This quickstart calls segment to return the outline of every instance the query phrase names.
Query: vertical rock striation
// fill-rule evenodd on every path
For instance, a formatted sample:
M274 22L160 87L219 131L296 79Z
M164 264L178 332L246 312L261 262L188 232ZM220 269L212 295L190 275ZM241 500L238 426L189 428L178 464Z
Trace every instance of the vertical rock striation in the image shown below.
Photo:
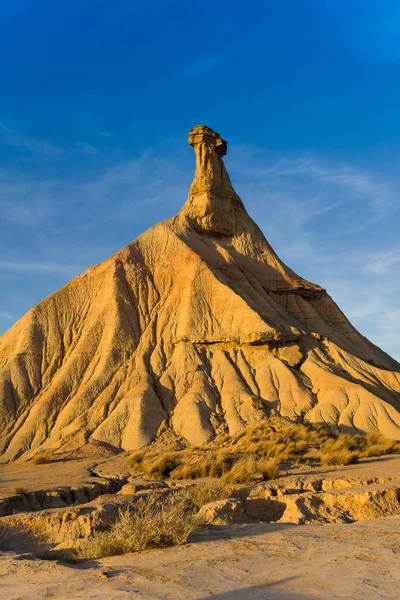
M188 135L196 155L196 171L186 204L176 216L153 227L109 259L87 271L38 304L0 338L0 454L2 462L32 455L40 449L82 448L93 439L127 450L139 448L165 436L174 436L190 444L204 444L223 431L232 434L277 412L292 419L326 423L351 433L379 431L392 438L400 438L400 365L358 333L323 288L298 276L279 259L233 189L223 161L228 144L209 127L197 126Z

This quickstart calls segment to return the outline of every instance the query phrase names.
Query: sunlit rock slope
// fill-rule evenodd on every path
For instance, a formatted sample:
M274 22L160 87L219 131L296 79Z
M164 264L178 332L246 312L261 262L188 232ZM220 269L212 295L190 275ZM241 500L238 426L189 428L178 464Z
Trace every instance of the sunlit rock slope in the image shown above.
M154 226L105 262L90 269L35 306L0 338L0 454L3 461L32 456L39 449L78 448L95 439L126 450L139 448L168 433L200 446L222 432L234 433L277 412L290 418L330 424L349 432L380 432L392 438L400 438L400 365L356 331L324 289L297 276L276 255L234 191L222 160L228 145L210 128L199 126L190 131L189 141L196 153L196 173L186 202L176 217Z

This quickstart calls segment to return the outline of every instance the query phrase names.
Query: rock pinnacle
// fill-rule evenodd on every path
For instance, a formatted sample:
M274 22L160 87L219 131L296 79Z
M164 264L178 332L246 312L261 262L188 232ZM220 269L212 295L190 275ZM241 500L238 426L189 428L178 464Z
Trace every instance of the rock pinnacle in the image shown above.
M227 152L227 142L216 132L204 125L199 125L190 130L188 139L189 143L194 149L196 157L196 173L189 192L188 200L182 210L194 229L230 236L237 231L239 213L243 208L242 202L233 188L222 158Z

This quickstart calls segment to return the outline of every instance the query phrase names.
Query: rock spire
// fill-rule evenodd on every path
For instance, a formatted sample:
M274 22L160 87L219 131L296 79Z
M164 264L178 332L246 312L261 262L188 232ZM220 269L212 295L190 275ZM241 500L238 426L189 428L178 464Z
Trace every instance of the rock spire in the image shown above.
M228 146L221 136L206 126L196 126L188 136L196 155L196 173L186 202L177 216L154 226L109 259L82 274L32 308L0 338L0 461L31 458L40 450L95 452L101 444L129 451L154 443L203 445L221 433L234 434L277 413L295 420L323 423L346 432L363 434L378 431L389 437L400 440L400 365L360 334L347 319L323 288L298 276L280 260L250 216L232 186L223 161Z
M222 158L227 152L227 142L221 138L220 134L203 125L199 125L190 130L188 139L189 143L194 149L196 156L196 170L194 179L190 188L188 200L184 209L193 226L197 229L224 235L231 235L237 230L239 213L243 206L241 201L233 188Z

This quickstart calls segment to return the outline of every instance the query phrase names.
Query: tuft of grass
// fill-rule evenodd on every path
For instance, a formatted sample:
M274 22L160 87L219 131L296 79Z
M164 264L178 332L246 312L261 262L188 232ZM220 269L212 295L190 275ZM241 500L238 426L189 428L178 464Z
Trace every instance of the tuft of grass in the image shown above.
M275 460L262 460L257 463L257 468L263 477L265 481L276 479L280 476L280 472L278 464Z
M134 468L138 466L143 460L144 453L142 452L137 452L129 456L128 463L128 465L132 468Z
M387 454L400 454L400 443L393 440L388 439L378 433L374 433L366 436L365 441L365 445L362 451L362 455L365 457L377 456L381 456Z
M267 460L247 453L237 452L230 452L218 448L214 450L187 451L144 457L140 462L135 464L135 469L151 478L170 478L171 480L194 479L211 477L220 479L224 482L229 483L249 482L261 475L265 480L279 476L279 471L276 461Z
M105 532L100 532L84 541L73 553L74 560L87 560L134 552L135 553L157 548L181 545L186 543L189 533L200 526L205 525L197 515L198 509L193 501L183 493L175 493L162 500L156 497L140 498L133 509L125 509L120 511L118 520Z
M20 486L15 486L17 487L13 488L12 493L14 495L18 495L26 493L24 488Z
M200 485L192 486L175 491L163 499L155 497L140 498L133 507L122 509L119 513L118 520L110 526L108 531L95 533L92 537L84 541L79 548L74 551L74 560L86 560L133 552L139 552L156 548L181 545L187 542L189 533L193 530L207 525L198 517L198 511L204 504L229 497L235 492L234 488L225 486L219 483L205 483Z
M38 454L32 458L32 464L37 465L50 463L54 461L55 460L54 455L52 451L46 451Z
M246 483L253 480L260 475L266 480L274 479L279 477L279 469L275 461L262 459L258 460L254 457L248 457L242 458L235 463L230 470L223 475L222 480L226 483Z
M220 478L231 469L238 458L235 454L219 450L199 453L194 456L185 452L180 458L180 464L171 474L171 478L176 479L192 479L208 477Z
M152 478L160 478L164 479L168 477L174 469L176 469L181 463L180 457L178 453L168 453L157 456L153 461L144 461L140 464L145 474Z
M199 510L204 504L233 496L236 488L217 482L202 482L198 485L175 489L166 497L160 498L157 494L139 498L135 503L120 509L116 521L105 530L94 531L90 537L79 541L77 547L60 550L51 550L60 541L54 536L56 532L50 521L40 516L32 516L11 527L0 527L0 545L10 534L21 535L28 539L37 554L46 559L56 559L75 562L131 552L140 552L150 549L182 544L186 542L189 534L192 530L207 525L198 515Z
M205 504L234 496L237 490L237 486L228 486L218 482L202 482L201 484L189 486L180 491L183 495L199 509Z
M355 464L359 462L359 453L346 449L342 449L337 451L323 453L321 457L321 464L324 466L331 466L335 465L340 466L344 465Z

